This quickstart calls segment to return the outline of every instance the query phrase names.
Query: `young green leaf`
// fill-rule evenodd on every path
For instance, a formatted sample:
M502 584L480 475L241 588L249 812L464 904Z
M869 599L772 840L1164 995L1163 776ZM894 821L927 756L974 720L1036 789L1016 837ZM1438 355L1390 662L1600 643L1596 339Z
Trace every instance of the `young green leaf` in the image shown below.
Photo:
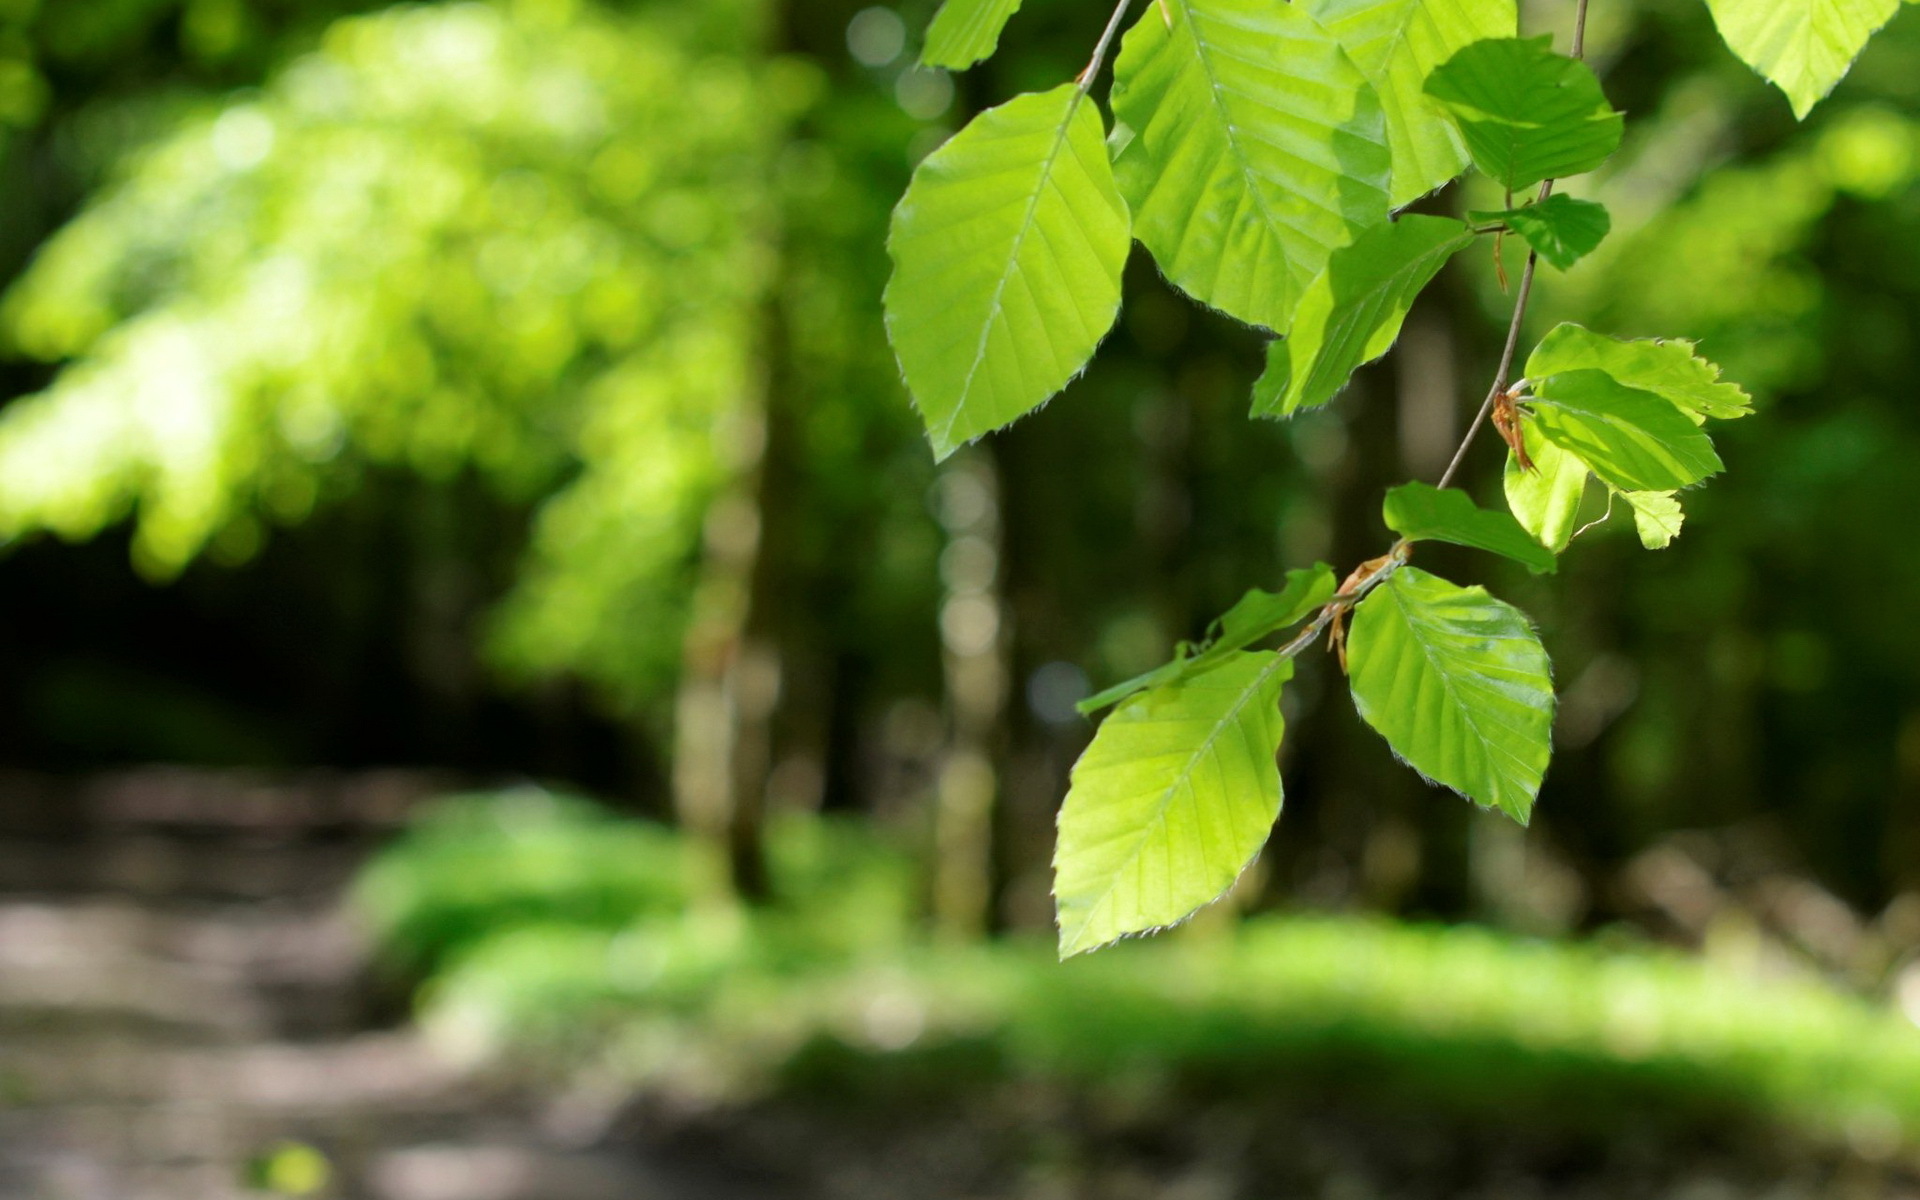
M1360 715L1386 739L1393 751L1423 775L1484 806L1497 808L1525 824L1550 758L1554 698L1548 657L1523 613L1476 588L1462 588L1411 567L1402 567L1357 606L1349 639L1350 686Z
M1458 176L1469 161L1465 146L1453 124L1427 101L1422 88L1429 73L1465 46L1480 39L1511 37L1518 31L1515 0L1301 0L1301 6L1334 36L1377 91L1383 103L1392 158L1391 203L1398 208Z
M1389 490L1385 499L1383 517L1388 527L1410 541L1439 541L1488 551L1519 561L1535 572L1553 572L1557 565L1555 555L1507 513L1479 508L1465 492L1454 488L1440 489L1415 481Z
M1900 0L1708 0L1708 6L1723 38L1736 55L1787 95L1797 118L1804 119L1813 106L1835 87L1868 41L1897 11Z
M1473 241L1473 234L1458 220L1424 215L1409 215L1362 233L1356 241L1333 252L1323 270L1305 290L1294 313L1281 359L1269 358L1270 368L1255 385L1253 412L1259 416L1282 416L1327 403L1344 387L1356 368L1385 354L1397 338L1407 312L1416 296L1453 254Z
M1246 322L1284 331L1299 293L1325 265L1329 253L1388 216L1389 155L1380 100L1331 35L1295 5L1269 0L1154 0L1126 36L1115 70L1111 107L1137 135L1115 162L1119 185L1135 213L1136 234L1171 281L1198 300Z
M963 70L994 54L1004 26L1020 8L1021 0L945 0L928 29L921 59L924 65L955 70Z
M1475 165L1509 190L1516 191L1548 178L1561 178L1590 171L1606 160L1619 145L1623 127L1621 115L1611 109L1597 79L1586 64L1551 51L1551 37L1488 39L1467 46L1430 74L1424 89L1457 120Z
M1045 93L1024 95L982 114L921 164L894 215L888 246L895 266L884 296L887 331L938 457L944 458L968 441L1010 423L1058 392L1082 369L1117 315L1129 242L1127 209L1114 184L1097 111L1072 84Z
M1285 585L1279 593L1250 588L1211 628L1212 640L1203 656L1222 650L1241 649L1266 636L1296 624L1331 599L1337 587L1332 569L1326 563L1317 563L1312 567L1288 571Z
M1224 893L1257 855L1279 813L1283 792L1275 758L1284 730L1277 699L1293 663L1273 652L1238 652L1203 674L1132 697L1106 720L1072 772L1071 787L1060 813L1054 867L1060 955L1065 958L1119 938L1176 923Z
M1545 438L1580 459L1599 479L1623 491L1664 491L1688 486L1724 468L1707 436L1677 406L1658 394L1625 386L1600 370L1577 370L1535 380L1530 405L1533 422Z
M1229 611L1212 623L1209 642L1194 651L1184 642L1172 661L1078 703L1077 709L1088 716L1146 688L1161 686L1210 669L1264 637L1296 624L1330 600L1337 586L1331 568L1321 562L1310 568L1289 571L1284 589L1277 593L1251 588Z
M1523 470L1514 454L1508 454L1504 477L1504 489L1512 515L1525 530L1554 553L1562 552L1571 541L1590 472L1585 463L1545 438L1532 421L1523 421L1521 429L1523 443L1534 470Z
M1597 247L1611 229L1610 217L1603 205L1555 193L1545 200L1503 212L1471 212L1470 219L1476 222L1504 223L1522 238L1550 264L1560 270L1567 270Z
M1720 380L1720 367L1694 354L1694 343L1682 340L1622 340L1598 334L1572 323L1563 323L1549 332L1527 360L1526 373L1532 379L1586 369L1602 370L1622 385L1659 394L1690 414L1698 424L1707 418L1732 419L1751 414L1750 397L1738 385Z
M1672 492L1628 492L1621 494L1632 507L1636 529L1644 547L1648 549L1660 549L1668 547L1681 530L1684 516L1678 496Z

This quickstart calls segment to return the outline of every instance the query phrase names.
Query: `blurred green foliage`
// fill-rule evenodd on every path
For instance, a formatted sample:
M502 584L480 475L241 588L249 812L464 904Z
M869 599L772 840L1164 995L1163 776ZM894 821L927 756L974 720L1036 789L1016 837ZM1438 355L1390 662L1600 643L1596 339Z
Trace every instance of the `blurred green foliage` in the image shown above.
M1482 929L1402 926L1370 918L1263 918L1234 933L1199 931L1058 965L1044 940L967 947L924 944L907 921L918 885L901 858L852 828L796 819L773 838L782 898L764 913L663 904L670 833L609 820L588 806L528 792L456 800L372 866L359 893L388 953L427 968L419 994L422 1019L451 1046L482 1057L538 1052L546 1063L591 1062L642 1082L666 1075L739 1098L779 1087L843 1104L895 1104L904 1085L943 1095L1017 1079L1131 1094L1339 1094L1440 1120L1463 1118L1529 1129L1611 1130L1622 1125L1758 1119L1818 1142L1864 1136L1920 1144L1920 1035L1906 1021L1805 978L1762 979L1631 944L1574 946L1506 937ZM600 845L642 845L625 892L549 873L545 898L536 895L540 863L597 858ZM498 863L494 882L445 868L461 860Z
M532 0L515 6L403 11L345 22L259 96L228 102L137 155L117 183L49 244L10 296L3 323L15 346L46 361L80 360L46 394L10 407L0 425L0 524L13 536L40 526L77 538L133 513L135 560L148 575L169 576L208 546L229 562L248 558L263 535L261 522L296 523L370 464L403 464L435 480L471 469L513 498L549 497L536 523L526 569L497 632L505 659L537 668L572 667L633 694L657 693L671 674L693 540L729 448L729 417L753 383L755 320L770 268L769 155L777 137L818 86L804 70L751 68L754 6L701 5L628 21Z
M662 826L614 818L590 802L529 788L495 795L475 795L447 800L372 863L356 882L353 903L389 966L407 979L426 978L425 1008L492 1044L505 1036L577 1046L604 1035L605 1018L651 1006L694 1014L712 997L714 987L744 965L782 975L896 951L910 940L915 912L911 858L851 822L792 817L777 824L771 843L772 903L749 914L719 901L704 880L699 852L688 840Z

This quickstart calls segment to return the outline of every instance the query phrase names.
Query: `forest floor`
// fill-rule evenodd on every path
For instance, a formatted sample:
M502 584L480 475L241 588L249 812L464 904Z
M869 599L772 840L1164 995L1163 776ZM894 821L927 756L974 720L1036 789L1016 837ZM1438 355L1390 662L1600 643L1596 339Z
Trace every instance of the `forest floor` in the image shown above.
M1626 1029L1627 1042L1597 1051L1551 1021L1512 1037L1513 1014L1608 982L1541 957L1541 992L1503 1009L1499 961L1486 947L1337 924L1281 929L1244 956L1250 962L1389 955L1415 1001L1435 986L1420 956L1484 980L1488 994L1430 1021L1379 1008L1359 975L1294 986L1301 1009L1247 1002L1272 989L1256 971L1230 986L1199 982L1201 961L1176 947L1158 957L1059 969L1022 950L872 964L813 985L682 998L682 1021L627 1026L603 1050L451 1056L446 1022L423 1031L375 967L373 948L345 901L355 875L439 781L405 774L278 781L156 771L59 785L23 777L0 780L0 1200L231 1200L278 1191L350 1200L1178 1200L1856 1200L1920 1197L1902 1093L1886 1111L1857 1103L1881 1058L1900 1076L1906 1052L1865 1046L1862 1066L1824 1008L1780 1039L1801 1046L1787 1067L1767 1059L1765 1033L1708 1031L1695 1059ZM1739 1091L1808 1095L1854 1117L1817 1137ZM1780 1083L1801 1069L1834 1077Z
M668 1167L619 1148L584 1146L531 1092L448 1062L369 989L369 949L342 906L353 873L438 781L406 774L262 781L236 775L156 770L66 784L21 775L0 779L0 1200L225 1200L302 1192L345 1200L751 1200L762 1192L738 1186L724 1171Z

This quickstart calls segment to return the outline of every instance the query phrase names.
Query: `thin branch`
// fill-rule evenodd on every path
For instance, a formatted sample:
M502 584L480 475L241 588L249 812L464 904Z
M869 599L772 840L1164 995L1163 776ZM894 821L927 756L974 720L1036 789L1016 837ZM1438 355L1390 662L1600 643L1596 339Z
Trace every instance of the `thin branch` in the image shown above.
M1119 0L1097 44L1091 59L1076 81L1080 94L1084 96L1091 87L1110 49L1112 43L1127 12L1131 6L1132 0ZM1585 0L1581 0L1583 10Z
M1402 538L1379 566L1330 600L1320 611L1312 622L1276 651L1280 658L1292 658L1307 648L1340 613L1351 609L1390 574L1404 564L1405 551L1409 544Z
M1499 364L1489 393L1467 430L1437 486L1445 489L1453 480L1480 428L1488 421L1497 400L1507 389L1537 270L1538 254L1530 249L1517 294ZM1294 657L1312 643L1339 616L1350 609L1405 562L1410 545L1402 538L1375 569L1332 598L1310 623L1277 651L1282 658ZM1575 22L1570 53L1576 59L1583 58L1588 0L1576 0ZM1542 202L1552 194L1555 180L1542 181L1534 203ZM1097 55L1082 83L1083 90L1099 64L1101 53ZM1108 36L1121 18L1117 11ZM1103 38L1102 53L1107 39Z
M1506 389L1526 313L1537 268L1538 253L1530 249L1516 298L1500 362L1487 397L1471 422L1437 486L1444 489L1451 484L1478 432L1487 422L1499 397ZM1576 0L1575 21L1570 55L1577 60L1583 57L1588 0ZM1551 196L1555 181L1549 178L1541 183L1535 203L1543 202Z

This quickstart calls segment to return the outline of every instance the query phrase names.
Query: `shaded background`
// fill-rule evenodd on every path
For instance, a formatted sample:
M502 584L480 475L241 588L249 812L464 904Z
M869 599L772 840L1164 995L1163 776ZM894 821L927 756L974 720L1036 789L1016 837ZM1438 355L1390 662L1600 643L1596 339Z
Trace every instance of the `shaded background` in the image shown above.
M900 385L878 321L886 214L914 163L979 107L1077 73L1105 12L1074 0L1020 14L995 61L957 79L910 66L932 3L527 0L391 7L329 0L12 0L0 5L0 373L0 745L15 897L22 954L90 942L60 933L60 903L107 921L186 913L200 936L265 913L330 914L369 854L442 792L521 786L595 797L599 811L524 789L482 810L455 804L361 875L357 916L315 926L339 988L321 1013L238 1022L245 1036L402 1029L410 1012L488 1012L470 1062L516 1062L501 1112L537 1110L641 1013L711 1016L750 963L894 961L990 935L1019 957L1047 930L1052 816L1089 729L1073 701L1158 662L1248 588L1321 558L1343 571L1382 548L1381 488L1439 474L1492 367L1508 303L1484 249L1449 267L1411 314L1399 351L1328 408L1279 425L1245 417L1262 337L1182 300L1136 255L1123 320L1084 377L1035 417L936 468ZM1529 331L1569 318L1624 336L1688 336L1755 396L1758 415L1721 432L1728 473L1689 498L1689 528L1670 550L1641 551L1624 516L1585 533L1552 578L1437 546L1433 566L1520 604L1541 626L1562 695L1554 766L1525 832L1421 783L1357 722L1324 655L1309 654L1287 696L1286 809L1270 850L1227 907L1344 928L1391 992L1556 974L1524 948L1490 965L1450 942L1435 976L1393 976L1426 945L1358 913L1570 941L1569 954L1700 955L1726 977L1813 988L1780 1021L1833 1002L1889 1039L1881 1011L1919 1010L1920 628L1905 618L1920 566L1904 537L1920 493L1911 373L1920 300L1920 26L1900 15L1806 124L1718 44L1704 4L1596 4L1588 48L1628 129L1617 161L1571 190L1609 204L1614 235L1571 275L1544 274ZM1014 1124L1059 1141L985 1156L1005 1169L957 1195L1123 1195L1101 1166L1144 1160L1145 1195L1402 1195L1351 1163L1456 1127L1470 1145L1497 1124L1465 1101L1553 1054L1454 1047L1424 1067L1445 1112L1410 1119L1355 1100L1344 1133L1308 1130L1211 1076L1192 1093L1313 1150L1293 1183L1259 1185L1247 1151L1114 1149L1055 1112ZM1551 1074L1524 1086L1598 1121L1516 1168L1497 1138L1428 1179L1434 1194L1575 1194L1555 1169L1607 1189L1691 1188L1699 1138L1626 1153L1608 1120L1654 1103ZM1914 1099L1838 1108L1768 1110L1807 1141L1804 1161L1758 1166L1741 1187L1896 1188ZM673 1161L748 1160L809 1194L865 1194L793 1147L810 1142L754 1108L671 1139ZM283 1184L413 1195L473 1158L355 1175L373 1151L293 1129ZM695 961L681 1000L609 982L607 939L668 911ZM886 1187L933 1196L956 1169L887 1156L916 1137L867 1113L826 1123L879 1133L845 1155ZM621 1099L568 1148L629 1146L665 1068L646 1054L595 1086ZM943 1122L993 1108L962 1084L1023 1059L1006 1048L927 1069ZM264 1126L178 1158L201 1194L277 1135ZM1192 1132L1188 1085L1133 1082L1140 1122ZM1381 1025L1315 1054L1402 1069L1404 1028ZM1486 439L1463 478L1485 501L1498 497L1497 441ZM1010 981L988 1005L1010 1029L1046 1006ZM845 1093L890 1069L858 1056L819 1067ZM1213 1164L1215 1191L1153 1174L1164 1163ZM1571 5L1535 3L1523 27L1564 32ZM274 926L247 963L306 953ZM462 1111L421 1137L467 1137L483 1118ZM1231 977L1231 940L1185 971ZM103 995L140 990L125 965L100 969ZM1213 917L1186 940L1214 947L1232 922ZM1497 207L1456 188L1427 207ZM1153 976L1154 952L1109 951Z

